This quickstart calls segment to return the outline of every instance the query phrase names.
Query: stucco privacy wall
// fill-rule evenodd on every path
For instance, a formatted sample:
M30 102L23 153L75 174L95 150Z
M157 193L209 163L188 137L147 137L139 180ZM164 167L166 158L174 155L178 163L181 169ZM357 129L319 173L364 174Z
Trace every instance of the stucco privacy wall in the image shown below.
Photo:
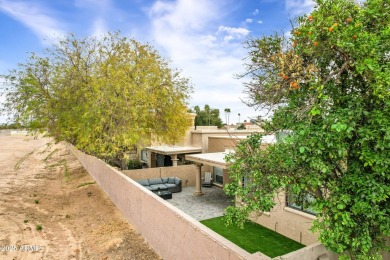
M314 234L309 230L315 217L315 216L290 208L286 207L285 192L280 192L275 200L276 204L269 214L267 213L259 215L255 213L251 214L250 219L264 226L281 234L305 245L309 245L318 242L318 234Z
M318 260L316 259L337 260L338 256L331 251L327 250L323 244L322 246L322 244L318 242L311 245L305 247L301 249L282 256L274 258L276 260L276 259L281 260Z
M252 255L237 246L211 230L146 189L119 171L111 167L102 161L92 156L87 155L79 151L73 147L69 145L70 150L78 159L83 166L108 195L113 202L120 210L124 216L142 235L159 255L164 259L219 259L223 260L228 259L270 259L269 257L260 254Z
M197 167L194 165L184 165L182 166L170 167L148 168L144 169L128 170L124 170L121 172L134 180L138 180L152 178L176 177L180 178L182 181L182 186L185 187L195 186L196 182L195 177L196 177Z

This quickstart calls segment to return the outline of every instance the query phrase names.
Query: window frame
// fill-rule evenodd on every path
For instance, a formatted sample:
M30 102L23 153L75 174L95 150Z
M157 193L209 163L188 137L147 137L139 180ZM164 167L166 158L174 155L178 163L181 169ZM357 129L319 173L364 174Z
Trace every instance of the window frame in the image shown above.
M310 209L310 204L315 198L309 193L305 191L301 191L300 194L294 194L290 189L286 189L285 204L286 207L306 213L315 216L318 214L312 209ZM291 201L293 199L290 198L294 197L295 195L295 200Z

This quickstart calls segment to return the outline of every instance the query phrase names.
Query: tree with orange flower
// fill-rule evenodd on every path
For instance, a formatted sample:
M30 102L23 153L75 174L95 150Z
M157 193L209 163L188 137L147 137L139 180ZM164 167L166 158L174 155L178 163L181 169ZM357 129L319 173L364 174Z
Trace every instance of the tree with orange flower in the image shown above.
M329 249L341 254L343 258L359 259L380 258L380 253L385 247L385 238L390 236L390 42L390 2L383 0L369 0L362 2L350 0L328 1L319 0L312 13L297 18L289 38L278 34L250 39L247 43L249 55L245 77L251 79L244 85L249 98L245 102L250 106L271 111L272 120L264 120L263 127L269 134L283 131L287 136L265 150L261 150L261 135L253 135L239 144L235 153L225 158L231 162L229 173L233 182L225 187L228 194L238 196L242 201L241 207L230 207L227 211L228 222L243 222L253 210L268 212L276 205L275 197L281 189L291 194L309 194L312 198L310 206L317 214L311 230L319 232L319 240ZM249 181L244 185L240 184L244 176Z

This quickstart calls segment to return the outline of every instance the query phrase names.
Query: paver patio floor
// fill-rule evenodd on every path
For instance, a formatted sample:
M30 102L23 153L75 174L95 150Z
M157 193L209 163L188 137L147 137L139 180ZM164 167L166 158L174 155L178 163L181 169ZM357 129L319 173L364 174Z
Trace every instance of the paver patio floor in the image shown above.
M210 188L202 187L203 196L196 196L192 194L195 192L195 187L186 187L182 189L182 192L177 193L173 193L172 199L168 200L167 201L184 212L192 217L197 220L201 220L213 218L224 215L224 209L228 206L233 204L233 198L227 196L221 188L214 186Z

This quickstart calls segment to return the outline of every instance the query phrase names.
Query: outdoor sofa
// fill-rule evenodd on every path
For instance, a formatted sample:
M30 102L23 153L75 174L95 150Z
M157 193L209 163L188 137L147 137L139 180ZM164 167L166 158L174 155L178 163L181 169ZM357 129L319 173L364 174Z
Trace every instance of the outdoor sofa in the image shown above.
M166 178L153 178L149 179L137 180L137 182L146 188L154 192L159 191L169 191L173 193L180 192L182 191L182 180L176 177L168 177Z

